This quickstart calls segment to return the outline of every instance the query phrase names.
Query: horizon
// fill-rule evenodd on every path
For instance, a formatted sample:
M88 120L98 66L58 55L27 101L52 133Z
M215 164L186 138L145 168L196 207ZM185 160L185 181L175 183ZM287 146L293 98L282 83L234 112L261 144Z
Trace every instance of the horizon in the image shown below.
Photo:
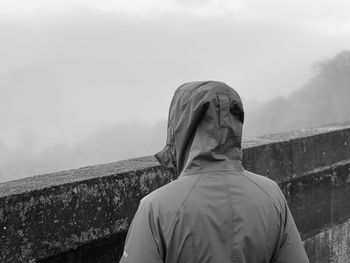
M313 64L332 58L350 46L350 3L343 1L297 1L292 3L270 0L263 3L256 0L243 1L191 0L153 0L146 3L140 0L118 1L45 1L1 0L0 5L0 57L0 122L2 126L0 133L0 182L10 174L10 178L26 176L53 170L73 168L93 162L114 160L120 156L131 156L150 152L164 143L166 130L161 130L168 115L168 109L174 90L183 83L193 80L213 79L225 82L238 91L248 109L264 104L278 97L287 98L305 86L314 77ZM124 140L114 141L119 146L111 146L100 140L98 136L112 136L121 126L125 126L117 136L125 136ZM137 145L126 147L136 141L137 133L135 127L146 134L150 143L139 141L144 149L138 149ZM90 156L85 145L90 144L101 150L100 155ZM120 153L108 147L119 147L125 151ZM77 157L71 153L75 148ZM154 139L155 134L161 138Z

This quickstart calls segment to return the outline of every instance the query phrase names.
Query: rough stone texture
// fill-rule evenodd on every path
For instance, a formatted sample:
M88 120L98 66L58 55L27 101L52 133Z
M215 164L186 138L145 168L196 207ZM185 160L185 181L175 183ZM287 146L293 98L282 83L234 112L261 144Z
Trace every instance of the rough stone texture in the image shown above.
M266 176L274 180L279 183L285 182L299 176L303 176L313 170L329 166L339 162L348 160L350 155L350 124L336 125L317 128L298 130L287 133L268 135L243 141L243 164L246 169Z
M326 133L316 135L292 140L292 173L293 177L302 175L320 167L326 167L345 160L349 159L350 147L350 135L349 130L338 130Z
M308 238L321 231L326 227L330 227L339 223L350 217L350 206L348 205L350 200L350 159L349 161L337 163L322 170L313 171L306 175L284 183L279 184L284 193L299 230L303 239Z
M39 261L39 263L88 263L93 263L100 262L102 263L111 262L115 263L118 262L122 255L124 242L127 232L122 232L107 238L101 239L93 241L74 250L70 250L66 252Z
M280 142L272 143L256 146L244 148L243 153L243 164L246 169L255 173L263 175L272 179L278 182L288 181L292 176L291 141L282 141Z
M55 186L65 185L76 182L80 182L101 177L117 175L118 174L126 174L134 172L138 170L142 170L159 166L159 164L153 156L144 157L106 164L83 167L78 169L34 176L8 182L0 183L0 197L34 191Z
M310 262L325 263L342 263L349 262L350 256L350 219L342 223L327 228L315 235L309 238L304 241L304 246L309 256Z
M119 258L127 229L141 198L153 190L176 178L171 171L160 168L153 156L101 165L86 167L74 170L32 177L0 184L0 262L114 262ZM327 255L334 261L317 261L321 262L339 262L334 260L349 254L344 244L350 239L345 235L343 222L350 217L350 193L349 189L350 129L350 125L338 125L330 127L303 130L277 135L270 135L252 139L244 142L244 165L246 169L269 177L279 182L285 194L302 235L309 251L317 251L317 257L326 252L327 240L338 242L340 246L334 245ZM339 233L343 236L338 240L334 233ZM324 232L325 228L339 232Z
M44 183L38 185L38 190L34 190L32 184L27 185L30 191L26 191L26 185L19 181L19 187L14 189L15 194L3 195L0 199L0 262L28 262L49 257L77 247L95 240L101 239L126 231L141 198L148 193L174 179L171 172L156 166L149 166L132 170L132 166L127 170L123 170L119 173L108 174L110 165L102 166L101 172L107 171L107 175L92 176L98 167L86 168L64 173L61 178L65 177L69 182L64 184L57 184L57 178L52 178L52 185L48 184L50 176L44 175L33 179L38 182L40 177L44 179ZM83 169L91 172L86 176L80 176ZM3 187L8 191L9 187L6 183Z

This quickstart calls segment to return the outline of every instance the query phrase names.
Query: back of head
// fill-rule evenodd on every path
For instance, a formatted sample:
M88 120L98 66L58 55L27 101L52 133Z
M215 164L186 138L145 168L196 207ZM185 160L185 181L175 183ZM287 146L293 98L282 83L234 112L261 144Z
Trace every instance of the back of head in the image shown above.
M283 194L275 182L267 178L245 171L241 165L241 145L244 114L241 100L238 94L226 84L219 82L208 81L186 83L177 89L172 100L169 113L167 145L156 157L163 166L176 168L181 178L158 189L143 199L127 236L125 252L122 262L270 262L308 262L301 240Z
M223 161L241 161L241 153L242 127L244 119L244 114L242 102L237 92L224 83L213 81L197 81L188 83L182 85L176 90L170 106L168 121L167 136L167 142L165 148L155 156L162 165L169 168L176 168L178 175L185 169L212 162Z

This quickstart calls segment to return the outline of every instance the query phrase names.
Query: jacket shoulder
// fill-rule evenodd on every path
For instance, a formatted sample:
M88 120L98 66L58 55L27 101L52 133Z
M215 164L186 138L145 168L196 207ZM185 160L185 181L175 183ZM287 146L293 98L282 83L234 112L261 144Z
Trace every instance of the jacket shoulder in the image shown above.
M273 202L277 204L280 208L284 202L284 196L278 184L274 181L273 180L261 175L256 174L249 171L243 170L245 171L241 172L243 176L244 176L250 181L254 184L270 198Z
M190 194L194 186L197 181L196 176L190 177L183 177L171 182L164 186L157 189L146 196L141 200L141 204L145 207L145 211L148 215L151 211L151 218L152 222L158 222L160 229L159 230L164 238L165 242L173 231L173 229L175 226L175 222L181 221L181 223L186 223L186 220L181 220L185 211L183 208L183 205Z
M156 211L160 213L175 212L175 213L180 209L182 205L188 197L194 186L197 180L197 176L192 176L190 177L182 177L163 186L155 190L149 194L145 196L142 200L142 202L147 203Z

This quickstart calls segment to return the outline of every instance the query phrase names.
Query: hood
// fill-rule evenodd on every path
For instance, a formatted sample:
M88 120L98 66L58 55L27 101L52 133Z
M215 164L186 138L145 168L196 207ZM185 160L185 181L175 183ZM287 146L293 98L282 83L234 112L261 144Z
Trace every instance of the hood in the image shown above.
M213 81L197 81L184 84L177 89L171 102L168 119L167 132L167 139L165 148L155 156L162 166L169 168L175 168L178 175L195 171L241 168L242 151L241 153L242 128L244 117L243 105L237 92L224 83Z

